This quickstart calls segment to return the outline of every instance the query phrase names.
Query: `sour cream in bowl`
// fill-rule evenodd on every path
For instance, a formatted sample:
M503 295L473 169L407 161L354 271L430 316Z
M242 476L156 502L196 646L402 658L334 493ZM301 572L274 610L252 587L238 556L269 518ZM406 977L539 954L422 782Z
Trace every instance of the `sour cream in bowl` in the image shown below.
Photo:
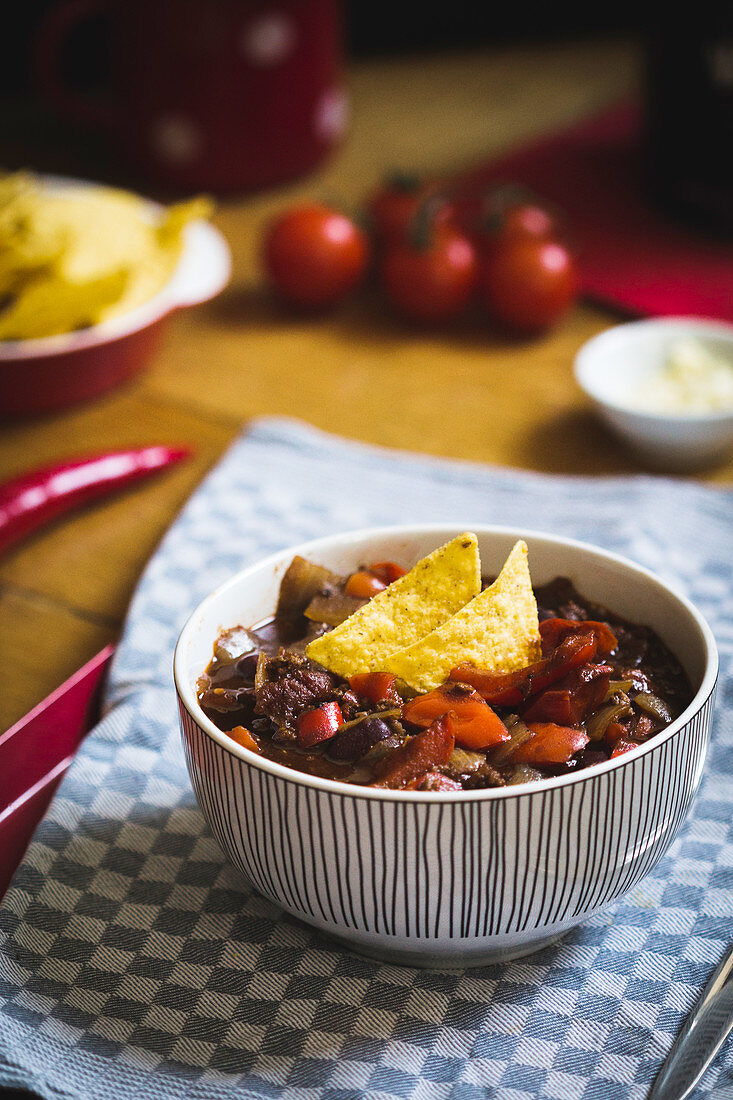
M607 425L643 459L655 468L679 472L702 468L724 460L733 445L733 325L690 319L663 318L618 325L585 343L575 359L575 378Z

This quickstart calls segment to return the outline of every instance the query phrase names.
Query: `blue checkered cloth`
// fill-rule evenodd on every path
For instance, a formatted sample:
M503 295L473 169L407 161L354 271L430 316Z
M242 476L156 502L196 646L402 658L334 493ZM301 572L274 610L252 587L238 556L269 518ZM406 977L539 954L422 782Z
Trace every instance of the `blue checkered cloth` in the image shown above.
M49 1100L216 1100L233 1097L287 1100L486 1100L642 1100L679 1027L733 932L733 562L733 497L724 491L661 478L586 479L545 476L385 452L329 437L294 422L264 419L239 439L189 502L143 575L113 667L104 716L78 753L0 909L0 1085L31 1088ZM709 619L721 649L722 673L711 755L696 806L664 861L616 907L572 931L557 945L517 962L461 971L426 971L371 962L345 951L256 894L222 856L197 807L183 762L171 676L171 654L179 629L200 599L233 572L279 548L338 530L408 521L507 524L575 536L637 559L686 592ZM733 1095L733 1050L727 1049L705 1077L699 1096Z

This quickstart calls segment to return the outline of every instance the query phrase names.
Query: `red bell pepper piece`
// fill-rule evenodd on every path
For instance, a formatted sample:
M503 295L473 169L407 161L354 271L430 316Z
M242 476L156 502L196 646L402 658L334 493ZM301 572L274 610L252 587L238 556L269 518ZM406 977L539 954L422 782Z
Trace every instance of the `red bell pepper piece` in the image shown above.
M548 722L546 723L534 723L527 725L533 735L530 739L520 744L511 756L511 763L521 763L540 767L567 763L573 755L585 748L589 741L585 731Z
M578 724L578 719L571 692L567 689L548 689L540 695L522 715L524 721L545 722L550 722L566 726L573 726Z
M343 716L338 703L334 701L329 701L314 709L303 713L297 720L298 741L301 747L308 748L333 737L343 723Z
M538 666L534 665L510 672L483 670L465 665L452 669L449 675L450 680L464 683L474 687L484 700L494 705L509 705L521 703L525 697L523 689L530 680L532 671Z
M369 599L378 592L386 588L386 584L380 579L372 573L367 571L357 571L350 576L347 581L344 590L346 595L362 599Z
M260 753L260 749L258 744L248 729L242 726L238 726L228 731L228 735L240 745L252 751Z
M70 510L133 484L188 456L190 449L158 445L107 453L47 466L13 479L0 486L0 553L39 527Z
M437 766L446 763L455 746L455 738L450 716L445 715L432 723L428 728L412 737L403 745L386 756L377 772L373 786L394 789L404 788L412 780L423 776Z
M540 694L522 715L525 722L552 722L562 725L570 726L579 724L598 707L605 697L612 672L610 665L587 665L575 670L555 687Z
M387 585L392 583L407 572L403 567L394 562L388 561L385 561L372 564L368 567L369 571L375 575Z
M539 624L540 636L542 640L543 655L547 657L568 635L580 633L593 632L597 639L597 652L601 655L605 656L611 653L616 647L618 643L616 637L606 623L590 620L571 620L558 618L546 619Z
M611 760L633 749L638 747L638 744L632 741L621 739L616 742L616 743L610 755Z
M390 673L380 672L356 674L348 679L350 686L357 695L375 705L394 696L393 689L396 677Z
M629 740L629 732L628 723L622 723L615 721L608 724L603 737L603 742L607 749L612 749L619 740Z
M406 570L394 562L386 561L376 563L354 573L347 580L344 591L346 595L364 599L368 599L405 574Z
M509 739L510 734L501 720L476 691L466 691L453 685L446 685L433 691L410 700L402 707L402 718L413 725L427 727L441 715L450 714L456 743L467 749L478 750L491 748Z
M593 660L597 649L596 633L590 630L586 632L570 633L560 643L551 655L525 668L509 672L499 672L477 669L470 666L459 666L450 672L450 679L466 683L474 687L488 703L495 705L518 705L540 690L561 679L574 669Z

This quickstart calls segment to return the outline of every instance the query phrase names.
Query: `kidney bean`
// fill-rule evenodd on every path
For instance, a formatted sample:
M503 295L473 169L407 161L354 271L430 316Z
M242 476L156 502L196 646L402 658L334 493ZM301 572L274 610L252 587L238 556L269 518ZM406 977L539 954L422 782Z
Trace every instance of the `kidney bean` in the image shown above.
M337 732L328 745L328 755L337 760L354 760L362 756L374 745L390 736L391 730L385 721L374 715L365 718L359 722Z
M258 650L245 655L238 659L236 663L237 672L245 679L254 683L254 679L259 656Z

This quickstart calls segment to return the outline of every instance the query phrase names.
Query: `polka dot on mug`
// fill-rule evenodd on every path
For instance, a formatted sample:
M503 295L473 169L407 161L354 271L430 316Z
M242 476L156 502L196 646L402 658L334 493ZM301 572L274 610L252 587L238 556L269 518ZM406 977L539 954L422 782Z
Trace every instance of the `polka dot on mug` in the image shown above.
M317 135L325 141L334 142L341 138L345 132L349 117L349 100L344 88L330 88L322 95L316 106L314 117L314 128Z
M260 66L271 66L283 61L293 50L297 36L296 27L292 19L280 13L272 13L251 22L243 29L240 40L240 49L246 60L252 64Z
M183 116L170 115L157 118L152 121L150 132L150 140L152 148L159 158L173 164L187 164L196 160L202 149L203 143L201 134L195 123Z

